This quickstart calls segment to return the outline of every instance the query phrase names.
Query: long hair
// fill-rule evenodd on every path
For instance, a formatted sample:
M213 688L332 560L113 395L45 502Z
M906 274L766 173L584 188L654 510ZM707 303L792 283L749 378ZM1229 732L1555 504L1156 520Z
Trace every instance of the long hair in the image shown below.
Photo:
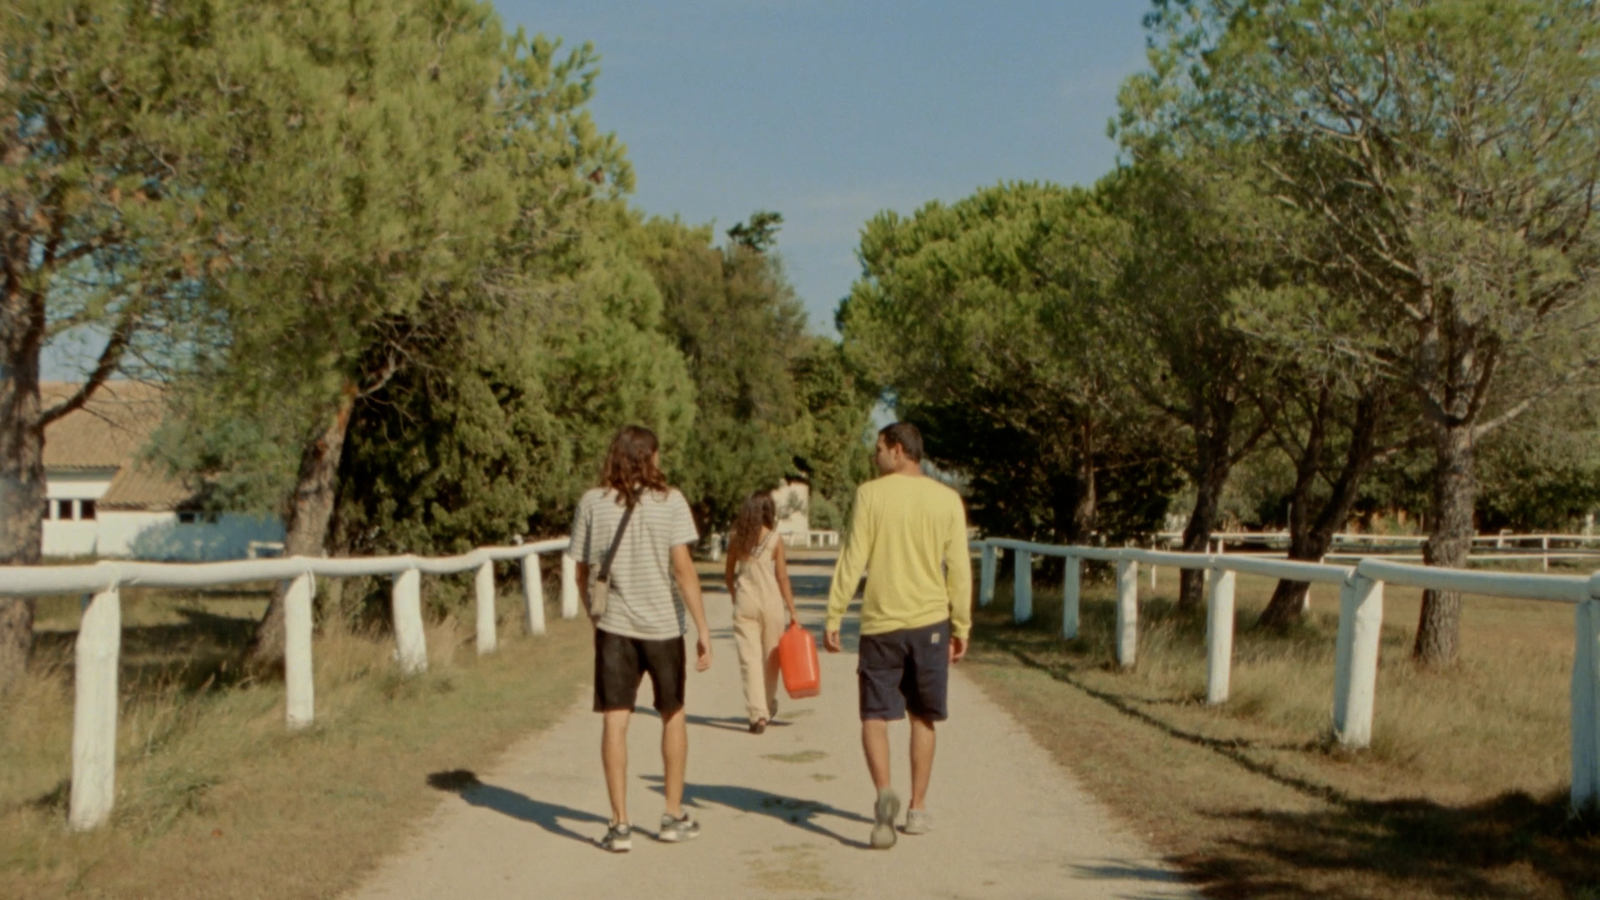
M776 506L770 491L758 491L750 495L744 502L730 533L728 553L733 560L740 561L750 557L759 541L763 528L776 529Z
M626 425L617 432L612 441L602 468L600 486L617 491L620 500L630 507L637 504L642 493L646 489L662 493L668 490L665 476L655 463L655 455L659 447L658 439L650 429L635 425Z

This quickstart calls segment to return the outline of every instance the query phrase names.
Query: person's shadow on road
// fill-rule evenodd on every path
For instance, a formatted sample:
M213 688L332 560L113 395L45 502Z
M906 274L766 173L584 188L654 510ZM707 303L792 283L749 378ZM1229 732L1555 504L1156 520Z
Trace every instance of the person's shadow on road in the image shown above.
M684 805L702 808L707 804L716 804L740 811L770 816L806 831L835 840L846 846L859 849L871 849L866 842L847 838L817 822L816 817L825 815L870 826L874 821L859 814L845 811L821 802L787 797L742 786L686 783L684 794ZM664 793L661 776L645 775L641 779L651 783L653 792Z
M595 843L594 839L571 830L562 822L592 823L603 827L609 824L608 817L530 798L518 792L481 782L474 773L468 770L451 770L432 773L427 776L427 783L433 788L458 794L469 804L493 810L507 816L540 826L550 833L591 845Z

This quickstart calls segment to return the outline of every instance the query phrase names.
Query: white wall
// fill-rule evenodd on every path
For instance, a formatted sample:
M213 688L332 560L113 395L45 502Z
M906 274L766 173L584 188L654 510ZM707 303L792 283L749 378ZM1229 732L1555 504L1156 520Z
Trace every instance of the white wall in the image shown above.
M788 482L772 491L778 515L777 531L788 542L798 539L803 544L805 537L809 532L809 485L804 482Z
M97 501L108 491L116 469L48 472L46 482L46 494L50 507L43 523L42 553L48 557L86 556L95 554L99 528L97 520L80 519L81 504L72 503L72 511L66 519L59 518L59 501Z
M250 541L281 541L285 535L282 523L275 517L260 517L238 514L220 514L213 523L199 518L192 524L179 521L179 514L172 512L101 511L96 552L99 556L157 560L205 561L247 558Z

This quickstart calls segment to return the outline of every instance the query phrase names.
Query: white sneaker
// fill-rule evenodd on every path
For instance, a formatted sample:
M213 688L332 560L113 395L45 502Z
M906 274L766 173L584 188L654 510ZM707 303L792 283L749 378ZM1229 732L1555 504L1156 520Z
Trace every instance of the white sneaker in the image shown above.
M885 788L879 792L874 811L875 815L875 823L870 835L870 847L877 849L888 849L893 847L897 839L894 823L900 808L900 801L893 788Z
M928 833L931 829L931 819L926 810L914 809L908 809L903 830L906 835L920 835Z
M661 824L657 839L664 842L681 842L698 837L700 833L700 827L686 811L681 819L664 813L661 819Z
M631 825L624 823L618 823L609 825L608 831L604 838L597 842L602 849L615 853L623 853L628 852L632 849L631 836Z

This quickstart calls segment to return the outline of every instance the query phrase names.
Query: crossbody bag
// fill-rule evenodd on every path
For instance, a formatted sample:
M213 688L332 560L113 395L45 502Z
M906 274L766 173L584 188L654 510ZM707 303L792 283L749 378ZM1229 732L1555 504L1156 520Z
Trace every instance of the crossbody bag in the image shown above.
M589 589L589 613L592 619L599 620L604 614L608 606L609 582L613 562L628 524L634 511L634 505L627 505L612 541L604 557L598 573L591 579Z

